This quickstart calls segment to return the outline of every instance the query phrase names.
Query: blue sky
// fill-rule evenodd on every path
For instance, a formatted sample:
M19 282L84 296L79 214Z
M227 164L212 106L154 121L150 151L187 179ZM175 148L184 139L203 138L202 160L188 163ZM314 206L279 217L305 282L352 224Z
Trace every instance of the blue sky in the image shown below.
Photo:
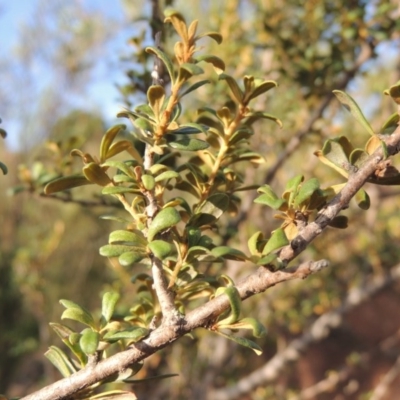
M92 110L99 109L104 118L109 122L113 122L115 115L121 107L122 103L118 100L119 94L115 86L116 83L123 84L125 80L124 71L118 63L118 58L122 53L129 54L130 50L127 42L133 31L132 24L128 25L128 21L119 1L74 0L79 4L91 10L98 11L107 16L122 29L108 42L106 48L102 50L102 57L96 63L96 67L86 91L74 93L71 101L78 107L84 107ZM6 63L12 60L14 50L19 40L21 27L25 24L32 21L35 10L39 3L52 2L63 4L63 0L18 0L10 1L0 0L0 55ZM7 130L8 134L6 146L11 149L18 149L20 141L20 132L24 129L9 109L19 107L2 107L0 102L0 117L3 121L1 127ZM38 83L44 85L53 84L51 71L47 71L35 64L31 71ZM24 85L18 86L18 82L11 82L1 78L0 83L3 87L0 93L18 92L19 95L23 95ZM12 67L24 69L25 65L19 65Z

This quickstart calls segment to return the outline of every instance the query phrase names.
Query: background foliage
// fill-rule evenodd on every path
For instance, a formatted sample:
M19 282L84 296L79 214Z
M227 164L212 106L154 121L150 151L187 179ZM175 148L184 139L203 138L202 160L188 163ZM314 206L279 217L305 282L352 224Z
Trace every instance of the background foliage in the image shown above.
M29 89L35 83L29 80L29 61L39 56L31 41L21 39L38 35L47 38L40 53L63 79L59 86L72 91L72 98L57 90L38 88L35 107L18 107L22 131L29 132L30 140L23 136L24 150L12 153L1 148L0 160L8 166L9 174L1 178L3 187L14 193L14 197L1 196L0 305L1 347L7 349L0 361L0 391L18 397L60 377L42 355L57 340L48 327L48 321L58 321L63 309L58 303L59 298L71 299L91 310L99 309L102 294L112 289L120 292L125 304L130 304L136 295L130 272L98 255L98 249L108 242L109 232L120 227L112 221L98 219L101 214L119 212L118 206L89 187L74 194L75 203L67 196L58 201L42 197L43 185L61 172L70 173L80 168L80 160L68 157L71 148L83 148L85 152L97 154L99 141L111 122L91 107L73 107L73 98L88 85L98 57L123 57L117 66L127 74L116 82L120 89L120 100L128 106L143 103L155 58L143 50L152 43L151 34L162 28L165 51L171 51L176 39L169 27L161 28L162 13L155 7L157 2L121 2L131 27L131 47L122 54L101 54L102 43L120 28L106 16L86 13L76 5L68 10L78 22L73 33L69 24L61 23L66 14L63 6L44 8L50 21L57 21L56 29L43 33L45 26L26 26L21 38L18 60ZM189 20L200 19L200 31L219 31L225 39L222 47L207 39L201 42L205 54L216 54L225 61L228 74L238 78L246 74L278 82L279 86L256 100L256 107L280 118L284 124L283 130L269 121L256 121L251 144L267 160L255 169L247 164L237 164L245 185L270 184L277 194L283 193L287 180L302 173L307 179L316 177L328 185L344 182L338 174L320 163L312 152L322 148L325 140L343 134L360 147L368 135L333 100L332 89L345 90L358 100L375 130L394 112L392 102L381 92L399 79L398 38L398 4L386 1L314 2L249 0L218 2L159 2L160 10L171 3ZM167 398L204 398L211 390L220 389L211 398L223 397L223 390L246 378L307 333L322 316L344 305L353 288L366 288L374 279L394 270L399 262L398 244L400 239L397 187L367 185L372 207L366 212L352 204L346 212L351 224L344 230L329 229L300 256L302 260L327 258L332 267L304 281L287 283L243 303L243 315L257 317L268 329L267 337L256 341L265 350L260 357L224 338L201 331L150 357L136 378L177 372L178 376L155 383L135 385L134 390L138 397ZM343 311L340 323L327 331L327 337L306 347L303 353L272 378L266 378L243 394L236 388L236 394L245 398L294 398L303 392L303 398L368 398L377 386L380 377L392 367L399 354L398 286L396 282L368 297L361 306ZM247 252L246 243L251 234L259 230L267 234L278 227L272 211L253 203L256 193L242 193L240 207L227 218L221 235L223 243ZM225 81L201 88L185 101L189 122L193 110L205 104L231 107ZM229 260L223 271L236 281L247 275L253 264ZM4 90L4 104L13 109L19 99L10 99ZM13 61L2 60L2 70L10 74ZM216 80L211 67L205 66L207 78ZM396 398L394 380L387 398ZM6 108L2 126L7 129ZM210 269L208 273L216 275L221 271ZM314 387L309 395L304 389Z

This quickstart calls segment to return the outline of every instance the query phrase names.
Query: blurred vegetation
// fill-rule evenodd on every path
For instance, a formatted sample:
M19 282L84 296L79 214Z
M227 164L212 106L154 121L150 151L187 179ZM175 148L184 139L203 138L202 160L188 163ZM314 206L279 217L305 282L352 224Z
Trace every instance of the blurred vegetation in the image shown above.
M34 108L24 107L29 98L10 100L8 108L17 107L21 130L33 136L27 146L27 136L21 135L22 147L12 154L0 143L0 160L7 166L8 174L0 177L2 190L0 209L0 348L5 349L0 360L0 392L20 396L59 378L59 373L41 356L57 339L48 326L49 321L59 321L62 310L59 299L70 299L90 310L98 312L104 292L118 290L122 299L116 310L118 315L124 315L135 299L137 287L129 281L139 270L125 269L99 255L99 248L108 242L110 232L121 227L117 222L98 218L103 214L125 215L121 206L88 185L57 196L43 196L43 187L56 176L73 174L81 169L80 159L68 155L74 147L90 154L98 154L99 142L111 124L98 110L88 107L73 107L74 99L87 89L98 59L116 56L112 49L108 55L102 47L107 38L117 34L120 25L109 21L108 15L94 14L76 6L47 8L48 2L40 1L53 30L44 33L45 27L27 26L19 44L21 66L27 89L34 87L38 97ZM121 1L131 36L117 67L126 72L125 78L115 82L125 106L131 108L146 101L146 91L151 84L154 56L144 50L153 43L154 34L162 29L162 48L170 55L177 37L170 25L162 25L164 7L172 6L184 15L187 21L199 19L199 32L219 31L225 40L221 46L210 40L200 41L203 54L215 54L226 62L226 73L240 81L243 74L278 82L278 87L254 100L254 107L276 116L283 122L283 129L269 121L256 121L250 146L264 157L265 163L237 163L233 169L243 176L243 185L270 185L280 197L288 180L297 175L319 179L325 187L345 182L343 177L320 163L313 153L322 148L326 140L345 134L358 147L363 147L368 135L356 121L342 111L331 90L344 90L356 99L376 131L395 110L390 99L382 91L400 79L398 3L394 1L270 1L266 0L196 1L143 1ZM331 262L330 268L303 281L285 283L243 303L243 315L255 317L267 327L267 337L255 340L264 352L258 357L246 348L205 331L199 331L150 357L135 378L175 373L179 376L148 384L135 385L133 390L139 398L204 399L210 389L229 387L258 368L302 334L322 315L341 306L351 288L366 285L374 277L386 274L400 262L398 244L400 240L398 187L367 184L366 189L371 199L370 209L365 212L352 203L345 213L349 220L347 229L328 229L296 261L325 258ZM324 362L310 349L299 362L290 365L278 379L243 395L242 399L289 399L325 378L328 374L354 362L355 354L371 354L372 360L362 373L357 372L333 387L331 392L315 395L314 399L342 398L351 399L366 398L373 392L375 379L390 368L400 353L399 322L392 309L400 297L398 282L378 299L372 298L329 336L319 350ZM227 245L248 253L246 243L253 232L260 231L267 236L280 225L272 210L253 202L256 190L238 194L238 200L218 235L213 236L218 245ZM214 81L186 97L181 123L192 122L197 108L204 106L233 109L234 98L228 98L227 81L217 79L211 65L202 65L205 78ZM57 76L63 76L60 86L54 82L39 88L28 76L31 61L44 54L57 63ZM237 281L254 269L253 263L227 260L223 267L211 265L204 271L214 277L222 272ZM38 56L38 41L22 40L33 33L47 37ZM388 351L376 351L380 344L393 335L397 341ZM3 59L1 66L15 82L19 77L9 73L14 61L7 65ZM132 140L143 151L128 132L118 134L118 140ZM66 14L72 16L75 24L65 23ZM177 162L172 158L169 166L173 169ZM387 398L396 398L394 388ZM3 115L3 125L7 129L7 118ZM339 350L329 353L335 345Z

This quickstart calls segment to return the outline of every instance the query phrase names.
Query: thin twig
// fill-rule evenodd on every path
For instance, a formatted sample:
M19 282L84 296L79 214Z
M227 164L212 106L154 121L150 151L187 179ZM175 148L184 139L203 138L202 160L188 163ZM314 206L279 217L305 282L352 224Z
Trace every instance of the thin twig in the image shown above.
M275 163L269 169L263 180L263 184L270 184L273 180L276 174L285 162L295 151L300 145L304 137L312 131L312 128L315 122L321 118L324 112L331 102L334 97L333 93L329 91L321 101L319 106L311 115L302 128L299 129L291 138L279 155ZM357 60L352 68L348 70L340 81L335 85L335 89L344 90L349 83L354 77L362 65L372 57L373 53L372 49L369 44L364 44ZM246 198L236 218L229 226L228 232L235 232L240 224L246 220L253 204L256 194L250 194ZM224 239L225 243L229 238L228 234Z
M175 307L174 294L168 286L168 281L164 273L162 261L154 256L152 259L152 264L151 268L153 279L153 284L160 307L163 319L162 320L162 324L173 325L178 326L182 317ZM147 219L147 226L149 226L159 210L159 205L154 190L145 190L143 193L147 201L146 211ZM161 85L165 84L162 78L162 61L156 57L155 58L153 73L153 84ZM150 145L146 143L143 166L145 170L149 170L154 164L154 153ZM159 49L161 45L161 32L158 32L155 36L156 45Z

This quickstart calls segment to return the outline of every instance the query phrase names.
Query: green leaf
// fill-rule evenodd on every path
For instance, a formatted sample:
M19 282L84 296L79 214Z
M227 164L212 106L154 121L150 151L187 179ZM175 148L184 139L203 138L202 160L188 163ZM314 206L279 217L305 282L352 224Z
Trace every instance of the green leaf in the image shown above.
M68 339L68 338L72 333L76 333L74 331L67 326L63 324L55 323L51 323L49 324L51 327L60 338L61 340Z
M140 156L137 151L133 146L131 142L127 140L121 140L112 144L109 149L106 155L106 159L112 158L113 157L118 154L123 153L121 152L126 151L131 155L137 160L141 163L141 159Z
M117 292L105 292L102 298L102 316L107 323L109 322L114 312L115 306L118 301L120 297L119 293Z
M191 76L203 74L204 72L204 70L202 68L195 64L191 63L184 63L180 65L180 69L182 69Z
M92 184L92 182L88 181L84 175L80 174L76 175L58 178L50 182L46 185L44 189L44 193L48 195L61 191L66 190L84 185Z
M117 230L110 233L109 238L109 244L120 243L129 244L133 246L141 247L145 247L147 245L147 241L144 235L141 231L137 230L130 231L124 230Z
M198 209L195 213L208 214L213 216L217 219L221 217L224 212L228 209L229 205L229 196L224 193L217 193L210 196Z
M230 335L222 332L216 331L219 334L235 342L240 345L248 348L254 351L257 355L261 355L262 351L261 347L254 342L246 338Z
M235 286L229 286L227 287L220 287L216 290L215 295L216 297L225 294L228 298L230 305L230 311L229 316L217 322L215 326L217 328L224 325L235 323L239 319L241 308L241 299L238 291Z
M104 166L115 168L120 171L124 173L126 175L136 180L136 177L130 165L126 162L119 161L113 160L108 160L101 165ZM133 165L136 165L136 162L132 162Z
M177 224L181 219L179 212L175 208L167 207L158 212L158 213L153 220L150 225L148 231L148 241L152 241L155 236L159 233Z
M360 189L356 194L355 197L358 207L364 210L368 210L370 207L370 199L367 193L364 189Z
M254 89L248 98L248 102L249 101L257 97L273 88L278 86L278 84L274 81L264 81Z
M200 193L198 189L187 181L180 181L182 182L177 182L175 186L175 189L189 193L193 195L194 197L199 198L200 198Z
M50 346L49 350L44 354L47 359L57 368L64 378L65 378L73 374L77 371L68 357L62 350L54 346Z
M69 319L74 320L91 327L95 329L96 325L92 316L88 311L83 308L79 306L76 307L68 308L62 313L61 319ZM60 303L64 305L65 300L60 300Z
M292 206L294 199L298 192L300 185L304 180L304 179L303 175L297 175L289 180L286 184L285 186L285 190L282 196L285 199L287 199L288 204Z
M172 85L173 84L175 80L173 64L169 57L161 50L159 48L155 47L148 47L144 50L148 53L156 55L164 64L165 65L171 80Z
M223 38L221 34L217 32L208 32L198 35L197 38L199 39L203 37L209 37L216 41L219 44L221 44L223 40Z
M144 118L138 118L134 120L133 121L133 125L139 129L140 129L147 132L153 132L154 128L154 127L153 123Z
M81 348L84 353L90 355L88 354L93 354L96 352L99 342L100 338L99 333L94 331L90 329L87 329L83 331L83 332L79 342Z
M283 126L281 120L274 116L270 114L258 111L250 113L251 114L246 117L246 124L250 125L260 119L267 119L273 121L278 124L281 129Z
M208 127L197 123L188 123L180 125L178 129L171 131L171 133L176 134L194 134L199 133L201 132L206 134L207 132Z
M240 261L244 261L247 260L247 256L242 252L236 249L226 246L217 246L212 249L211 252L212 255L217 258L221 257L221 258Z
M111 180L103 169L100 165L94 162L90 162L92 163L87 164L82 170L87 180L91 182L101 186L105 186L112 182L111 181Z
M116 125L107 130L102 139L100 147L100 154L101 162L104 162L107 158L107 156L109 149L118 133L121 131L126 129L126 125L120 124L121 125Z
M314 153L319 159L322 162L335 170L345 177L348 178L348 172L344 169L347 164L349 164L348 156L345 152L341 144L336 140L327 140L324 145L322 151L317 151Z
M253 201L256 203L266 205L276 210L280 209L285 202L285 200L278 197L269 185L264 185L261 187L256 191L264 193L258 197Z
M258 260L256 264L264 266L269 264L273 264L273 263L277 258L277 254L273 253L266 255Z
M226 80L230 88L235 99L241 104L243 100L244 95L242 91L238 85L235 79L229 75L223 73L219 75L219 80Z
M314 192L318 191L320 186L319 182L317 178L311 178L311 179L303 183L294 199L294 204L296 207L302 205L305 201L309 200L314 193Z
M232 163L234 162L249 161L255 164L262 164L266 161L265 160L259 153L248 151L246 151L241 154L237 155L233 155L232 159Z
M394 85L392 86L388 89L383 92L387 95L390 95L394 101L398 104L400 104L400 81L399 81Z
M174 171L165 171L160 174L155 178L155 182L160 182L164 180L167 180L175 178L175 179L179 179L180 177L179 173L178 173Z
M102 189L102 194L105 195L112 195L130 193L136 193L137 195L138 190L134 188L130 187L118 186L107 186Z
M164 102L165 96L165 90L162 86L158 85L154 85L150 86L147 92L147 96L150 106L152 109L156 118L157 119L158 119Z
M163 260L175 252L175 246L172 244L168 242L161 240L155 240L148 244L149 248L154 255L161 260Z
M282 228L279 228L273 232L270 239L268 241L264 247L263 252L262 250L262 255L267 255L273 251L277 250L289 244L289 240L288 240L284 231Z
M241 319L235 323L230 325L228 329L243 329L252 330L253 336L257 337L258 338L265 336L267 332L265 328L259 321L254 318L244 318L242 319Z
M198 228L197 228L187 225L186 228L186 234L188 241L188 245L189 249L192 247L197 245L198 244L201 237L201 230Z
M179 12L173 9L166 9L164 12L165 17L164 23L168 22L171 23L178 34L183 40L185 42L187 42L188 38L188 32L185 20L182 14Z
M369 123L366 119L361 110L355 101L351 96L344 92L339 90L334 90L333 92L338 99L342 104L353 116L367 131L370 135L374 135L375 133L373 129Z
M388 120L385 121L381 128L380 133L385 135L393 133L394 131L397 127L400 121L400 116L398 112L396 112L390 116Z
M4 163L0 162L0 168L2 171L4 176L5 175L9 172L8 171L7 167Z
M350 165L355 165L353 166L361 167L364 162L368 159L368 155L363 149L355 148L350 155L349 160Z
M149 334L149 330L145 328L139 327L133 327L126 330L118 331L117 332L113 331L107 332L103 337L104 340L109 341L111 342L116 341L123 339L127 340L131 343L137 342L138 341L145 337Z
M181 98L186 95L193 91L194 91L202 86L211 82L211 81L207 79L208 80L202 80L193 84L179 94L179 98Z
M263 238L263 234L261 231L257 231L252 235L248 241L248 247L251 255L257 255L260 253L258 247L259 243Z
M204 61L208 63L212 64L217 74L220 74L224 72L225 68L225 64L223 60L213 55L204 55L196 57L196 61L199 62Z
M144 252L140 251L129 251L124 253L119 256L118 260L121 265L125 267L131 266L131 265L140 261L148 255Z
M130 245L114 244L109 244L104 246L100 247L99 251L100 255L104 256L105 257L118 257L122 254L131 251L137 251L141 252L143 251L143 247L136 247L136 248Z
M153 190L155 186L155 180L153 176L152 175L144 174L143 174L141 178L141 180L145 189L149 191Z
M173 141L168 143L168 146L175 149L179 150L192 151L196 151L203 150L209 147L209 143L199 139L188 138L184 138L182 139Z

